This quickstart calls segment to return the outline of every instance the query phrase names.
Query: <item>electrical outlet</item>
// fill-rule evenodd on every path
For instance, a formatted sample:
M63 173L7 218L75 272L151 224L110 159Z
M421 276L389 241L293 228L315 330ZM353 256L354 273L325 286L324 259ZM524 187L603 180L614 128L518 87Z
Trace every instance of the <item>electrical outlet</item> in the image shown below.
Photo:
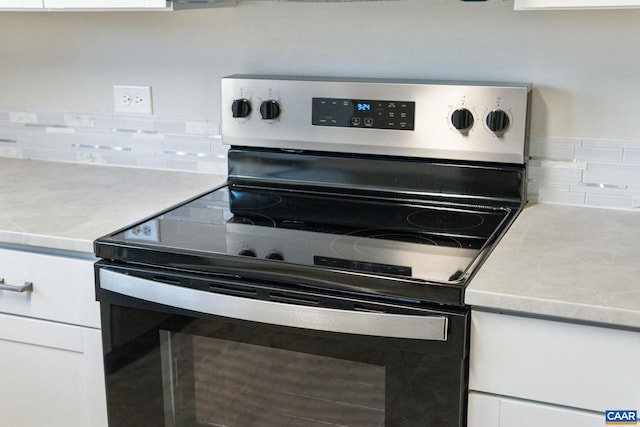
M159 227L158 220L153 219L138 225L124 232L125 239L134 240L154 242L159 242Z
M129 113L152 114L153 111L152 104L151 86L131 86L115 85L113 86L114 102L114 111L117 112Z

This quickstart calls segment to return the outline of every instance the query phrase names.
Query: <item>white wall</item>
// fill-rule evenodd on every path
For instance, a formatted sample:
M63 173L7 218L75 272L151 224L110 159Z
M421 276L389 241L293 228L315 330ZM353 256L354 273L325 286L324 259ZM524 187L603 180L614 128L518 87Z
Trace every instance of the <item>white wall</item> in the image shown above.
M0 106L103 112L112 111L112 84L141 84L153 86L155 113L167 116L220 118L219 78L231 73L265 73L342 76L507 81L525 81L535 84L532 135L539 137L606 138L640 140L640 10L591 11L513 12L513 1L464 2L456 0L408 0L356 3L303 3L242 0L237 7L175 12L85 13L0 13Z

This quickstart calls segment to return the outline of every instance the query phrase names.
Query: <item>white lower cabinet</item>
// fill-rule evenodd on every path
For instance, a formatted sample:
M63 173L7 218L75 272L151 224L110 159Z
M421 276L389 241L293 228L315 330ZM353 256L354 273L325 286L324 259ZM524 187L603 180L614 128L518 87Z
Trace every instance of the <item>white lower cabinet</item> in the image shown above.
M566 408L552 405L535 403L497 396L471 392L469 396L469 407L467 427L602 427L604 423L604 415L581 410Z
M99 330L7 315L0 315L0 403L1 425L16 427L103 427L107 425L101 345L101 335Z
M93 260L36 253L18 250L0 249L0 275L5 289L0 290L0 425L15 427L107 427L106 401L102 355L101 332L99 328L99 306L94 297ZM19 292L26 282L32 284L29 288Z
M605 410L639 410L640 394L640 332L478 311L472 311L469 383L469 427L583 427L605 425Z

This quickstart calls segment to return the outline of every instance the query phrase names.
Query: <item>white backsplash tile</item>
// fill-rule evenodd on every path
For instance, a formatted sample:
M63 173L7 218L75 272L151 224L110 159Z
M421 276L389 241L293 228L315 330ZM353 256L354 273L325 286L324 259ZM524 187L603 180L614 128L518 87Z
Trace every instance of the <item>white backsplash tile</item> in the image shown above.
M580 146L580 140L574 139L548 138L538 138L532 137L530 140L530 155L531 159L546 160L571 161L575 159L575 148Z
M623 152L622 148L598 148L576 147L576 160L590 161L609 162L620 164L622 161Z
M540 188L537 197L537 201L543 203L555 203L560 204L581 205L585 204L585 197L586 197L584 193L575 193L568 191L566 192L562 191L555 191L545 188Z
M156 121L152 118L147 117L129 116L124 116L124 129L128 130L132 130L138 133L148 132L152 133L156 133Z
M619 186L640 186L640 165L626 165L598 164L590 164L588 168L585 172L584 182L588 183L605 184Z
M38 115L32 112L18 111L10 111L8 113L9 123L30 124L38 124Z
M585 203L590 206L603 207L609 208L624 209L631 209L633 206L633 196L631 195L620 196L597 194L586 194L586 198Z
M614 209L640 209L640 141L630 141L603 139L543 138L532 138L528 174L528 191L530 200L539 202L602 207Z
M633 164L640 165L640 146L639 149L624 149L623 152L623 162L624 164L628 163Z
M591 183L579 183L581 184L572 185L570 191L575 192L583 192L586 194L600 194L616 196L625 196L629 195L629 187L625 185L596 184Z
M213 122L191 121L187 121L186 124L186 134L203 135L220 135L220 127L218 123Z
M90 128L95 127L95 119L93 116L80 114L64 114L64 121L65 125L70 127L77 128L81 128L86 127Z
M541 161L540 166L530 165L528 173L529 178L535 180L543 182L554 182L577 183L582 181L582 170L574 167L571 163L567 164L566 167L562 167L556 162L550 167L545 166Z
M587 148L592 148L615 149L622 149L627 148L635 144L637 145L637 142L625 140L611 139L602 139L586 138L581 140L581 146Z
M20 157L21 151L18 147L6 145L1 142L3 141L0 141L0 157L4 157L15 158Z
M227 147L222 145L219 122L203 118L181 118L134 114L100 113L91 114L80 112L4 109L0 108L0 157L28 158L58 161L126 166L155 169L166 169L208 173L227 173Z

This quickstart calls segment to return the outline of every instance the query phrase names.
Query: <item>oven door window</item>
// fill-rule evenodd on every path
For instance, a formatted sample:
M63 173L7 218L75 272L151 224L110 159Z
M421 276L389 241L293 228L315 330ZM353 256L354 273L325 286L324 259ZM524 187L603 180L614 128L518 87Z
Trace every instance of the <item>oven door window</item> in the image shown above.
M452 355L447 343L322 332L214 317L200 318L104 304L102 314L109 315L111 327L104 330L109 422L111 427L168 426L282 427L309 426L462 426L466 372L464 358Z
M162 350L165 419L171 425L189 425L224 426L266 426L351 425L383 426L385 417L385 367L358 362L213 338L163 331Z

